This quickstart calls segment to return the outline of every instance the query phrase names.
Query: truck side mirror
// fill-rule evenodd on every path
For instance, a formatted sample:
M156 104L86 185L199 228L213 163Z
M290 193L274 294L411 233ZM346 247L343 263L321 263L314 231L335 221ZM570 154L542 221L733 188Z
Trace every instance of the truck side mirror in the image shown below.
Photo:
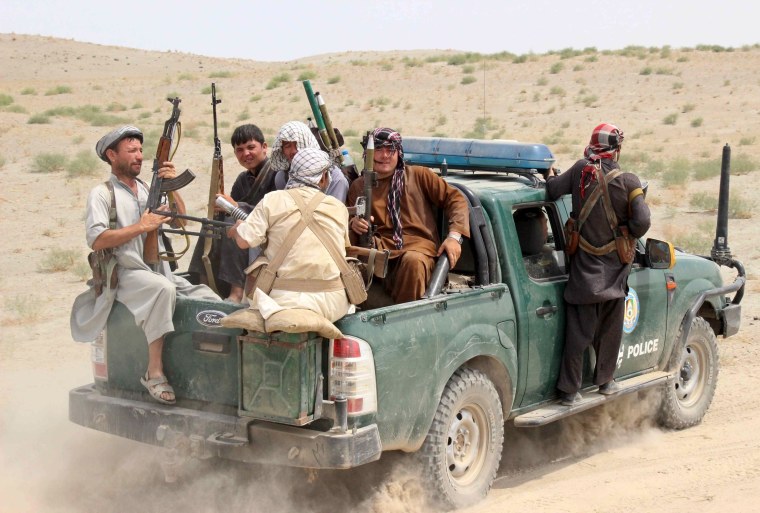
M645 254L648 267L655 269L672 269L676 261L675 251L672 243L655 239L649 238L646 242Z

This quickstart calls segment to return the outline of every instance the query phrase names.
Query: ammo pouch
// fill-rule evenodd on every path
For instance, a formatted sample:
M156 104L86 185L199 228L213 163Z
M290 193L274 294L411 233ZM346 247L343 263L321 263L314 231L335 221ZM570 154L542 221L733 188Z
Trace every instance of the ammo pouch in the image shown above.
M341 268L341 279L345 288L348 299L351 304L357 305L363 303L367 298L367 292L365 288L365 282L363 276L362 268L366 266L360 262L357 258L347 257L345 261L346 265L345 273Z
M631 235L627 226L619 226L615 236L615 245L620 262L625 265L633 263L634 257L635 255L636 241Z
M103 293L104 286L114 291L118 284L118 279L116 259L111 249L101 250L90 252L87 257L92 273L92 285L98 297Z
M576 253L579 245L580 234L576 220L572 216L567 219L564 227L565 243L565 251L568 256L571 256Z

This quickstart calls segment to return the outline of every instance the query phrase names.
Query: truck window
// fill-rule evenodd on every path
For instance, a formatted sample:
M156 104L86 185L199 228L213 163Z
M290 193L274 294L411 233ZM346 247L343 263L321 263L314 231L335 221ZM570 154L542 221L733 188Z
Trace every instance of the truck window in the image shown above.
M513 215L517 234L526 271L530 278L537 280L549 279L566 275L564 261L564 253L556 250L554 232L557 226L556 211L544 205L518 208Z

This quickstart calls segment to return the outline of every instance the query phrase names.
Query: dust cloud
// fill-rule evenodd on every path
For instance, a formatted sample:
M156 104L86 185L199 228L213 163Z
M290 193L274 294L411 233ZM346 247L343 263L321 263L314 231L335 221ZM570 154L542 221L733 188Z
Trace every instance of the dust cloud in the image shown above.
M370 512L426 512L424 492L408 468L409 456L391 453L383 456L381 461L352 470L311 472L301 469L245 464L216 459L201 461L188 458L178 466L176 483L166 483L161 465L164 452L160 449L81 427L68 421L68 390L91 381L87 363L65 368L3 372L0 377L0 513L50 512L71 513L101 513L181 511L185 513L228 512L264 513L365 511Z
M651 390L627 395L601 406L540 428L516 428L511 424L505 425L505 439L501 466L494 487L509 488L538 475L549 466L562 462L571 463L575 460L618 447L630 445L634 441L653 441L664 434L656 425L655 418L659 402L658 391Z

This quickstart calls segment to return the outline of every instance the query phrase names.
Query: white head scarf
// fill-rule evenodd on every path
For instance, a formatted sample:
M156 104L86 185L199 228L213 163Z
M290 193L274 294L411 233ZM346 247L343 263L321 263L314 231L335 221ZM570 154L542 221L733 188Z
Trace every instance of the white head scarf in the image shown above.
M304 149L309 148L320 149L318 142L307 125L299 121L292 121L283 125L280 129L276 137L270 157L272 168L278 171L283 171L288 169L290 164L283 154L282 149L282 142L288 142L295 141L299 152Z
M307 186L317 188L323 173L331 168L331 163L328 154L318 148L305 148L297 152L290 166L289 178L285 188L288 189ZM327 176L330 176L329 171Z

